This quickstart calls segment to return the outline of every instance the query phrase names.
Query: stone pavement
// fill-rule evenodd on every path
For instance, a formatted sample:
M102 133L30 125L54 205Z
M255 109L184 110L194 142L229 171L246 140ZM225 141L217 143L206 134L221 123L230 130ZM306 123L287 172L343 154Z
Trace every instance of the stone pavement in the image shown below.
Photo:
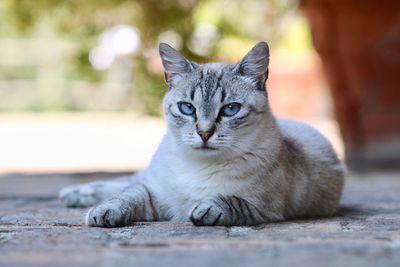
M255 227L194 227L191 223L175 224L166 222L146 223L139 223L131 227L108 229L85 227L82 223L86 209L70 209L63 207L56 197L58 190L65 185L112 177L116 174L96 173L95 174L13 175L0 175L0 266L116 266L120 267L129 266L277 266L400 266L400 173L373 173L362 175L349 175L344 194L340 213L337 217L308 220L300 220L262 225Z

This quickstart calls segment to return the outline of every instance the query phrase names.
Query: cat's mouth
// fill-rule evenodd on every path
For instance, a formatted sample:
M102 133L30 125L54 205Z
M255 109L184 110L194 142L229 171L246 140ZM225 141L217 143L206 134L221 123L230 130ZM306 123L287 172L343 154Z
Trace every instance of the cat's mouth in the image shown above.
M198 147L194 147L195 150L202 151L215 151L218 149L213 147L212 147L206 144L201 145L203 146Z

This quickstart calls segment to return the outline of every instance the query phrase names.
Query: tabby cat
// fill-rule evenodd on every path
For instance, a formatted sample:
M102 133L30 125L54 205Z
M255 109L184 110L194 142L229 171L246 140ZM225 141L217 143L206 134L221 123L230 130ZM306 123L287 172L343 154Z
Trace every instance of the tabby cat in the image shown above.
M188 60L167 44L161 43L159 49L165 72L165 77L170 89L166 94L163 103L168 129L148 168L134 176L112 181L92 183L63 189L60 193L61 198L69 207L85 207L95 205L88 211L85 221L88 226L111 227L130 225L137 221L148 221L169 220L175 222L191 221L197 226L214 226L252 225L298 218L333 215L338 208L344 180L344 170L330 144L319 132L303 123L275 118L270 110L266 88L266 81L268 77L269 49L265 42L260 42L237 64L214 63L198 64Z

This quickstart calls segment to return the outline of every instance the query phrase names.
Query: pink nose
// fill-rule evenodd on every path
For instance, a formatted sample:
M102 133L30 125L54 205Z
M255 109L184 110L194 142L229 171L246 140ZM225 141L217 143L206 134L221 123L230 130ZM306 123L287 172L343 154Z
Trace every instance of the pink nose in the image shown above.
M198 133L204 143L206 143L213 134L215 132L210 132L198 131Z

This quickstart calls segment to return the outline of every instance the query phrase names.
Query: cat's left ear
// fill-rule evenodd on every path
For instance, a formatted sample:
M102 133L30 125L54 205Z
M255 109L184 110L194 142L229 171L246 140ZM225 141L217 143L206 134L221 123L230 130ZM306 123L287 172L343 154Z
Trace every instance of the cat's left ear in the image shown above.
M269 53L269 48L267 42L260 42L255 45L235 67L234 70L240 75L251 77L255 79L255 81L265 83L268 77Z
M197 67L196 63L190 61L184 57L177 51L169 45L164 43L159 43L159 51L162 62L165 72L165 79L167 83L171 85L172 81L177 79L183 74L188 73L192 71Z

